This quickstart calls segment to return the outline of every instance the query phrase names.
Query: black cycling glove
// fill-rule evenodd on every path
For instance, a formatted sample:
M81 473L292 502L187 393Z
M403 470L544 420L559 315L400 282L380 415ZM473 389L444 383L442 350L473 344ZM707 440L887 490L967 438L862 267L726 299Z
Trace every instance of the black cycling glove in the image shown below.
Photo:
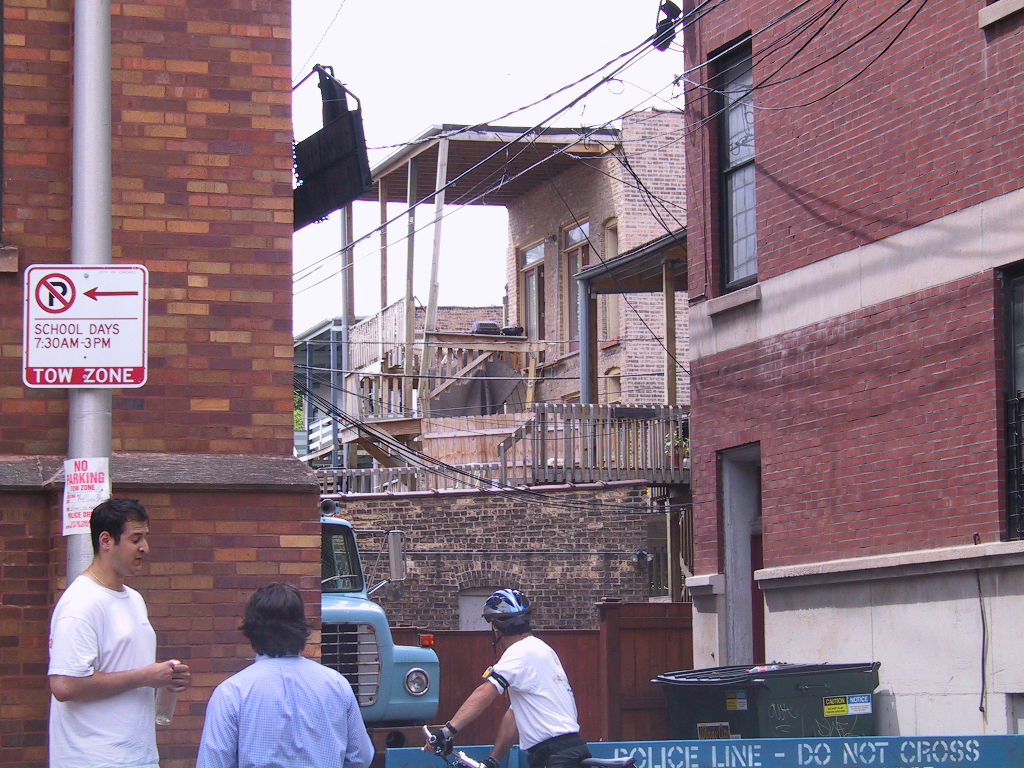
M501 764L499 760L498 760L492 756L488 756L482 763L485 768L501 768Z
M454 736L457 731L447 723L446 725L439 728L433 728L429 729L430 737L429 742L435 754L439 756L444 757L452 753L454 745Z

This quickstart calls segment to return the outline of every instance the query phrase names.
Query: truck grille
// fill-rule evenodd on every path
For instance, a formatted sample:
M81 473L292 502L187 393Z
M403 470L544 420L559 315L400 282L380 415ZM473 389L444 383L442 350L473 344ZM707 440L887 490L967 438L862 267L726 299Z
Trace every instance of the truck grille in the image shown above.
M377 701L380 682L381 665L377 635L372 624L324 623L322 627L321 660L323 665L333 668L345 676L351 685L360 707L372 706Z

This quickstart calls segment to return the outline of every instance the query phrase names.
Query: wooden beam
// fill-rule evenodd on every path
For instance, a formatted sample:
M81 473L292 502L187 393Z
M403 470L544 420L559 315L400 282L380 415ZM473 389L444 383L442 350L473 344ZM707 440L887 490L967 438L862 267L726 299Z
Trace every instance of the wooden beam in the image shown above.
M526 406L528 410L533 404L535 395L536 373L536 356L531 354L529 360L527 379L526 396Z
M388 261L387 248L388 244L386 223L388 219L388 208L385 179L381 178L378 182L379 188L380 244L380 304L382 312L388 305L388 294L387 279Z
M408 163L407 196L408 214L405 301L405 320L403 358L403 372L404 376L402 388L403 397L402 406L406 409L411 408L414 376L414 358L415 310L413 296L415 223L415 205L417 201L417 158L411 158Z
M676 375L677 363L675 357L677 350L676 340L675 289L674 270L671 263L665 262L662 269L663 281L665 337L665 388L666 404L673 405L677 403L677 379Z
M421 358L419 388L421 413L425 416L429 415L431 395L427 378L431 360L431 353L428 341L428 333L437 329L438 279L443 213L447 175L449 147L449 138L439 140L435 182L435 209L433 227L433 243L429 292L424 327L423 346Z
M364 437L360 437L354 442L358 445L384 466L391 467L404 466L397 462L397 460L370 440Z
M486 352L477 357L472 361L461 369L444 383L430 393L430 397L433 398L446 390L463 377L487 360L491 356L492 352Z

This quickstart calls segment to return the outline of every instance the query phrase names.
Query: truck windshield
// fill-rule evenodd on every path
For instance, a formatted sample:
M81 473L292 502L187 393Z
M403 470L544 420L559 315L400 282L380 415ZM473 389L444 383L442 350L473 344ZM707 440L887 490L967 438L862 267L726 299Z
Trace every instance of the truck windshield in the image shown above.
M322 528L322 592L357 592L363 588L363 581L356 547L352 530L344 526L324 524Z

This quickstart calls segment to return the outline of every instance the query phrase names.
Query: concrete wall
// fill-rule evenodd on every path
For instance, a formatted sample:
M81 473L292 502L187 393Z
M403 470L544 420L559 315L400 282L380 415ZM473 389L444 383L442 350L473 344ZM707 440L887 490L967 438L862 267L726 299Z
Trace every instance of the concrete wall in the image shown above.
M881 734L920 734L1015 733L1018 726L1013 715L1013 698L1024 693L1024 671L1019 663L1019 640L1024 630L1024 542L1010 542L860 559L830 566L767 569L759 574L766 598L766 635L768 659L812 663L827 661L881 661L877 707ZM981 696L983 675L986 695Z

